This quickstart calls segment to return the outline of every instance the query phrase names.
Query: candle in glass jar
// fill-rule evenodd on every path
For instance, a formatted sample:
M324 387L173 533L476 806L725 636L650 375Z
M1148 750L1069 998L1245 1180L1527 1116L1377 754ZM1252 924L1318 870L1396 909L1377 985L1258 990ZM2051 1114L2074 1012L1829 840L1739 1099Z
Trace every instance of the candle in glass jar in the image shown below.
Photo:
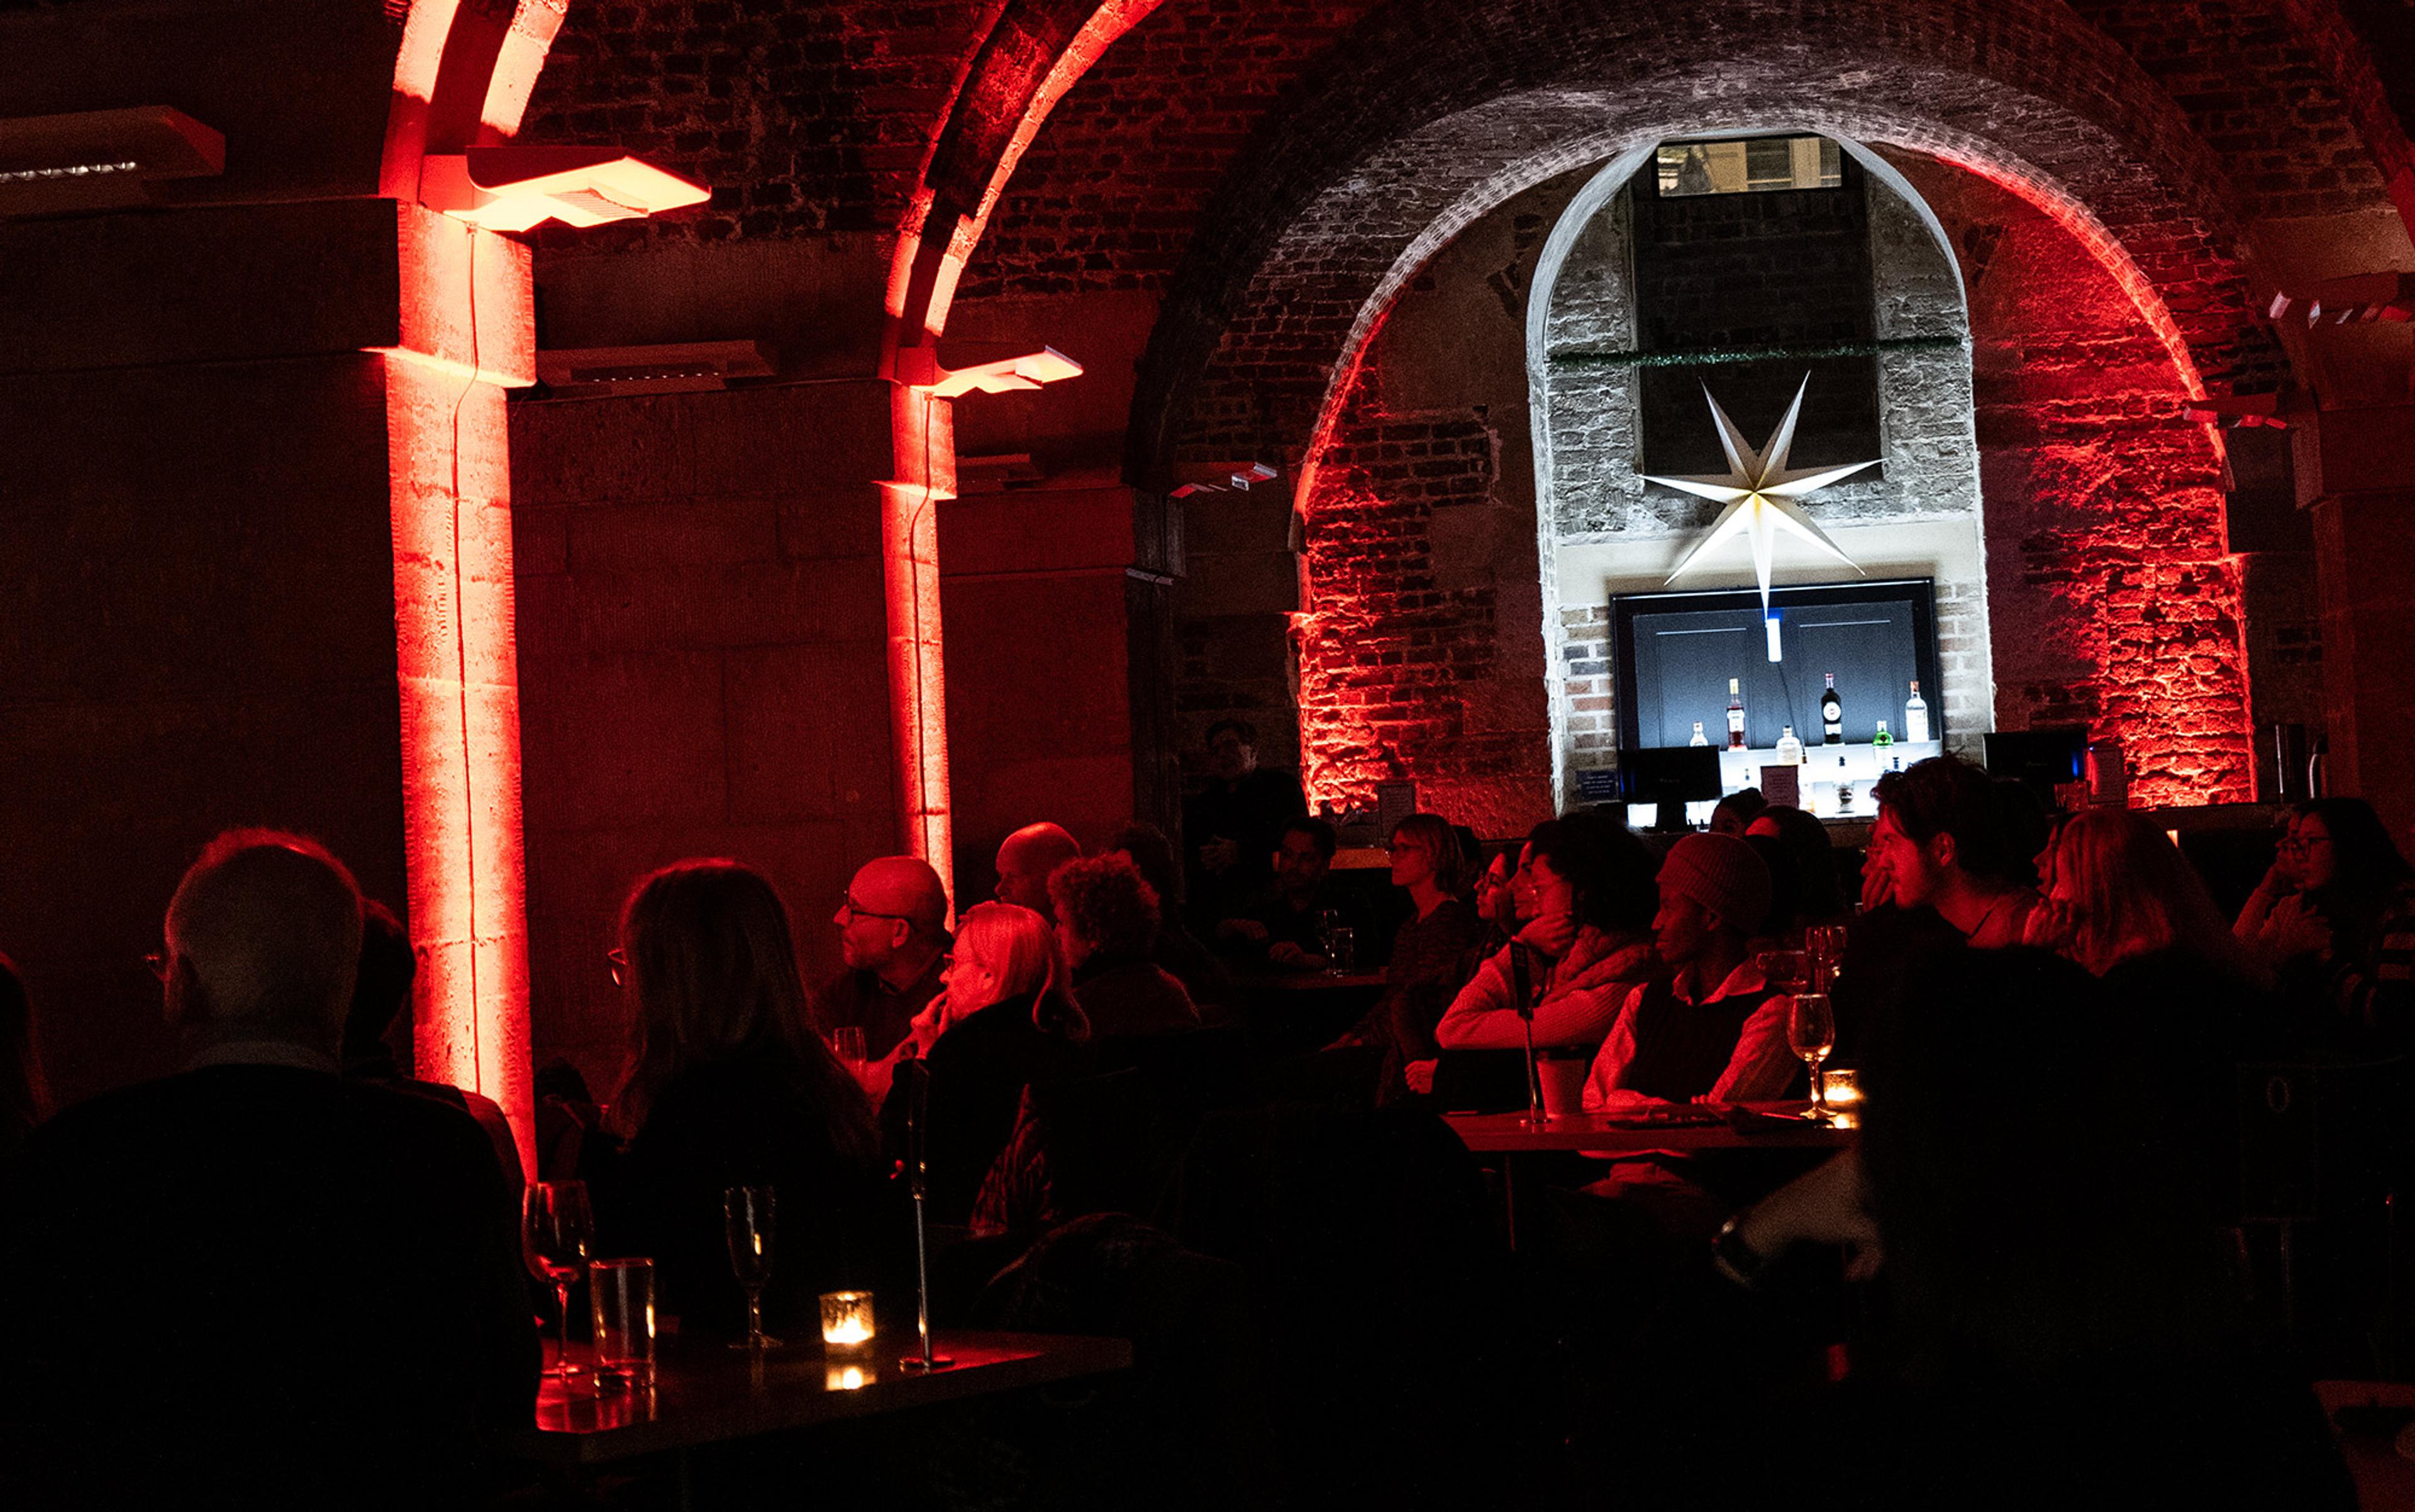
M852 1350L870 1343L874 1337L873 1293L858 1291L843 1291L821 1295L820 1299L822 1336L827 1349Z
M1861 1100L1857 1071L1851 1069L1835 1069L1824 1071L1826 1101L1833 1107L1857 1106Z

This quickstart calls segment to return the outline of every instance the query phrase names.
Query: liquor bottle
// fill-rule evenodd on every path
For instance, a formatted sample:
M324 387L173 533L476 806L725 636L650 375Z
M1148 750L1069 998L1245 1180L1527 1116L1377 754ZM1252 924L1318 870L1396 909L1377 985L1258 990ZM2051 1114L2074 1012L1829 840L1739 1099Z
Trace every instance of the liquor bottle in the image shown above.
M1703 722L1696 721L1693 725L1692 736L1688 742L1689 747L1702 747L1708 745Z
M1727 715L1729 736L1728 748L1735 750L1747 749L1745 708L1740 689L1740 680L1731 678L1731 696Z
M1835 674L1826 673L1826 686L1821 701L1821 709L1823 725L1823 744L1838 744L1842 742L1841 702L1835 689Z
M1798 766L1802 763L1803 748L1791 725L1787 725L1776 748L1778 765L1788 766Z
M1917 679L1911 681L1911 695L1904 708L1904 740L1913 742L1926 742L1930 739L1928 705L1920 695Z
M1854 791L1852 780L1846 767L1846 757L1841 755L1838 757L1838 770L1836 785L1836 799L1838 811L1840 815L1852 813L1854 798Z
M1894 738L1889 731L1887 722L1880 719L1877 724L1872 742L1875 749L1882 752L1894 744Z

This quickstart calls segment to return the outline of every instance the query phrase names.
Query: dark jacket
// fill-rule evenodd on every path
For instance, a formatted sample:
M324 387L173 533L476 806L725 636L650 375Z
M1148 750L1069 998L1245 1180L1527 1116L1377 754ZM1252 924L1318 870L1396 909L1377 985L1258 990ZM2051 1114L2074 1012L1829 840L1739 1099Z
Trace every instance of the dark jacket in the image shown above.
M15 1303L10 1326L0 1330L0 1422L14 1505L435 1505L461 1498L488 1439L531 1423L539 1348L494 1151L469 1115L433 1100L288 1066L218 1065L108 1094L64 1113L37 1132L0 1196L0 1287Z
M948 1224L966 1224L984 1175L1012 1135L1024 1086L1080 1072L1088 1063L1083 1048L1038 1028L1033 1022L1033 996L1028 993L983 1008L948 1028L933 1047L926 1061L929 1079L926 1149L929 1220ZM907 1075L901 1070L879 1114L884 1144L892 1158L908 1158Z
M909 1033L912 1020L941 990L947 954L944 949L919 978L903 990L892 988L876 971L845 969L823 983L814 996L815 1025L826 1039L833 1028L851 1025L863 1029L866 1057L876 1060L885 1057Z
M729 1337L743 1331L744 1303L728 1251L723 1196L731 1186L769 1184L775 1189L774 1257L763 1301L766 1330L779 1337L818 1327L818 1295L827 1290L874 1288L888 1276L888 1246L898 1237L882 1220L872 1130L864 1110L861 1147L850 1154L834 1144L828 1116L811 1101L801 1074L783 1074L777 1051L758 1055L685 1070L665 1084L618 1166L598 1170L592 1179L605 1253L652 1257L657 1266L658 1307L682 1320L682 1331Z
M1200 1013L1181 982L1146 959L1102 952L1088 958L1072 976L1074 996L1088 1020L1092 1038L1102 1040L1164 1034L1195 1028L1200 1025Z

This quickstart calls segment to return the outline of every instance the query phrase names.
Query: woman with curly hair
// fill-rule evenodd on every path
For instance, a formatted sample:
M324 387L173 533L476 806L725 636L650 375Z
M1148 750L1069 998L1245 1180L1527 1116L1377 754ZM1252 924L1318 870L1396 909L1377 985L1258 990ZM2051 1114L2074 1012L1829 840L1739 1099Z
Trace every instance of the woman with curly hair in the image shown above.
M1047 884L1058 921L1058 937L1071 968L1073 993L1101 1040L1179 1032L1199 1026L1200 1014L1184 984L1148 960L1160 923L1160 897L1127 856L1111 853L1065 862L1053 873Z

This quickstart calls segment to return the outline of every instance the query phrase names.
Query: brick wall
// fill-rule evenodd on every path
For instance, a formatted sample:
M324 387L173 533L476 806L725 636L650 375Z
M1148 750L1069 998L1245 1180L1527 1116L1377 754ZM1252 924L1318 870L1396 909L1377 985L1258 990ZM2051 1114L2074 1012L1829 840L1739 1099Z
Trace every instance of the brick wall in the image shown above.
M838 967L831 911L856 864L897 848L884 647L878 494L865 480L888 470L888 388L872 382L512 405L510 409L534 1062L568 1055L601 1096L617 1076L627 1028L624 1002L602 966L627 889L644 872L683 857L728 855L763 869L788 901L810 976Z

